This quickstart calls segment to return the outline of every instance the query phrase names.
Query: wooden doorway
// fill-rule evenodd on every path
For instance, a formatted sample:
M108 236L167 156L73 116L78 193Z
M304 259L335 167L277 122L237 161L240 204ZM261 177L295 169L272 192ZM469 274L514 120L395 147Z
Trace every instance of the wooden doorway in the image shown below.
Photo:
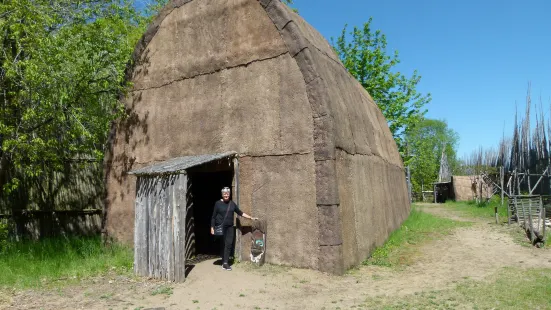
M237 165L236 152L182 157L172 159L128 173L137 175L135 210L134 252L134 270L137 275L177 282L185 282L187 266L186 262L191 255L198 251L215 252L214 248L205 241L207 237L203 230L210 232L210 215L215 201L220 198L220 193L213 194L224 186L231 186L237 175L233 167ZM191 190L193 180L198 183L195 188ZM200 243L196 238L198 232L201 239ZM194 214L198 217L196 222ZM193 208L196 203L198 208ZM214 196L209 200L208 196Z

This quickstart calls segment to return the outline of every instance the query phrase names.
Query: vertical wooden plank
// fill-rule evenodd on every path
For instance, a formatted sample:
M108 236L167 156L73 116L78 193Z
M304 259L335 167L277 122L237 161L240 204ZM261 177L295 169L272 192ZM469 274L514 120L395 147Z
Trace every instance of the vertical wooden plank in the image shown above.
M528 168L527 173L527 178L528 192L530 196L532 194L531 181L530 170Z
M509 226L511 223L511 218L512 214L511 209L512 203L510 199L509 198L507 208L508 224ZM515 196L514 200L515 206L516 204L516 198Z
M153 202L155 195L154 191L151 188L151 178L148 181L148 188L149 194L147 200L148 223L148 277L152 277L153 263L152 259L154 259L152 255L154 250L153 245L153 230L154 228L152 224L153 216Z
M522 224L524 227L526 219L526 215L525 200L523 199L521 199L521 205L523 217ZM520 225L520 220L519 223Z
M177 193L176 197L177 203L177 212L174 213L177 218L175 228L176 237L175 238L175 242L177 246L177 250L175 254L175 259L178 263L175 267L176 278L178 282L185 282L186 258L185 244L186 236L186 229L185 225L186 221L186 212L187 202L186 198L189 178L188 180L187 174L180 174L178 180Z
M141 179L139 177L136 182L135 214L134 245L134 270L135 274L142 276L143 268L142 261L143 257L142 254L143 242L145 239L141 237L141 233L143 229L142 221L144 217L143 214L143 195L140 194L140 183Z
M521 211L522 211L521 206L521 199L515 196L515 211L517 215L518 220L520 223Z
M501 206L505 205L504 204L504 166L500 167L500 179L501 185Z
M167 251L167 276L169 281L174 281L174 243L173 239L174 233L174 216L173 214L175 198L175 183L177 176L171 176L167 188L167 195L168 199L167 208L167 218L168 220L166 232L168 242L167 243L168 248Z
M157 178L153 178L151 186L154 193L152 196L151 205L151 209L152 217L151 215L152 237L152 251L150 252L152 264L151 265L151 277L157 278L158 264L158 244L157 221L158 197L159 193L158 192L156 183L158 182Z
M542 229L543 243L546 244L546 222L545 224L546 216L546 210L545 205L544 207L542 203L542 213L543 227Z
M155 210L156 206L157 194L154 179L151 179L151 189L152 193L150 197L150 235L151 233L150 242L150 277L154 277L155 270L156 268L155 263L156 243L156 239Z
M155 194L153 203L153 224L154 230L153 228L154 240L154 250L152 254L153 256L153 277L158 279L158 255L159 251L158 232L158 218L159 196L159 192L157 184L158 182L158 178L155 178L155 184L154 186L155 190Z
M166 245L166 230L167 224L166 226L167 218L166 220L167 212L166 213L167 205L167 195L166 187L167 177L161 177L161 196L160 219L160 227L159 231L160 239L160 243L161 249L159 253L160 261L160 279L167 280L166 271L166 254L167 250Z
M516 175L516 183L517 187L518 195L521 195L520 182L520 181L517 173Z
M168 195L169 191L168 190L168 182L170 177L168 176L163 178L162 188L163 190L163 205L161 217L162 221L161 229L162 235L162 240L161 240L163 249L161 253L162 267L162 279L168 280L168 255L169 251L168 244L168 231L169 227L168 220Z
M174 193L173 200L173 220L174 224L172 234L173 232L174 264L174 281L180 282L179 274L178 270L180 265L180 256L179 254L181 250L180 243L179 229L180 225L180 216L179 212L180 204L178 191L180 190L181 186L180 187L181 178L185 176L179 174L176 178L173 188Z
M154 207L156 195L152 178L148 178L148 192L149 192L147 200L148 224L148 276L153 278L154 266L154 253L155 249L154 244L154 228L155 230L154 223Z
M155 213L156 219L155 223L156 227L156 243L157 249L155 257L156 257L156 263L155 278L160 279L161 277L161 264L162 266L161 258L162 246L161 237L161 217L162 211L161 213L163 203L161 178L159 176L156 181L157 196Z
M145 247L143 255L144 255L144 276L148 276L150 272L150 267L149 260L151 255L150 238L150 203L152 194L150 188L150 184L149 180L145 179L141 181L144 182L146 195L144 197L144 229L143 235L145 239Z
M172 219L172 210L170 202L171 190L171 185L169 184L173 181L173 176L168 176L165 181L164 191L165 203L163 219L164 219L163 234L164 250L163 254L164 268L164 278L167 280L171 280L170 271L170 257L172 229L171 225Z
M147 224L148 216L147 203L148 195L144 181L142 178L138 178L137 183L135 210L135 219L134 242L134 265L135 273L141 276L147 276L148 270L148 241Z
M528 217L529 223L528 221L529 226L528 226L530 231L530 235L531 241L534 241L534 230L532 218L532 201L533 200L529 199L528 208Z
M181 233L180 234L180 245L182 249L186 249L186 235L187 229L186 225L187 209L187 191L189 187L188 181L189 181L187 174L181 178L182 189L180 192L180 217L182 220L180 226ZM187 254L185 250L180 252L180 281L183 282L186 280L186 256Z
M162 182L162 177L159 177L158 184L157 188L159 193L158 201L157 216L157 227L158 244L157 261L158 267L157 278L162 280L163 276L163 263L162 256L164 249L162 229L162 225L164 206L164 194Z
M540 225L539 227L542 217L542 212L541 212L543 209L543 201L542 196L539 196L539 211L537 215L538 217L537 223L538 227L537 230L539 232L541 232ZM545 220L543 217L543 221L545 222ZM545 227L545 224L544 225Z
M239 162L237 157L234 157L233 160L234 169L235 189L234 193L236 205L240 206L240 192L239 171L240 173L239 166ZM242 260L242 243L241 245L242 239L242 233L240 225L236 230L236 238L235 247L234 251L236 260L240 263ZM251 214L253 211L251 209Z
M159 197L158 204L158 242L159 250L157 254L158 260L158 274L157 279L164 279L163 274L164 265L163 254L165 250L164 247L164 233L163 235L164 221L165 201L164 192L164 177L160 176L157 184L158 184Z

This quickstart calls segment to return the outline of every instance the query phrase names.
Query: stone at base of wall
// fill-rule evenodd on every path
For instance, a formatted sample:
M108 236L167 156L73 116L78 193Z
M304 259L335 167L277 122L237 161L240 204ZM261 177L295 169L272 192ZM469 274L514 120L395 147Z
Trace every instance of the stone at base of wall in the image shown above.
M320 246L319 253L318 267L320 271L338 275L342 275L344 273L343 256L342 245L337 245L333 246Z

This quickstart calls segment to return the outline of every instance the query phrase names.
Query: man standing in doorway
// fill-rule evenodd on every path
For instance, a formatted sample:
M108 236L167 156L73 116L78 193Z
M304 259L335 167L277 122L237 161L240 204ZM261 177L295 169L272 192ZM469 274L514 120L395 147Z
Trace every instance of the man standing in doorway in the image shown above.
M234 236L233 223L233 212L242 217L254 220L258 218L254 218L241 211L237 205L230 199L231 189L225 186L222 190L222 199L216 202L213 211L211 219L211 234L222 238L221 242L222 246L222 269L230 271L231 269L229 262L229 257Z

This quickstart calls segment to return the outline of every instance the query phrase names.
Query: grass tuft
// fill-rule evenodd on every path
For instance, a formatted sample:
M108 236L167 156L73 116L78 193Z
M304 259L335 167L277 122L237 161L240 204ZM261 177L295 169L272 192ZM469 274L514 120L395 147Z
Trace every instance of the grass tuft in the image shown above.
M152 297L153 296L158 295L172 295L173 293L173 289L171 286L165 285L161 285L151 292ZM195 301L194 302L195 304Z
M364 265L375 265L391 267L410 264L413 260L418 248L425 242L450 234L453 229L457 227L467 226L471 223L456 221L435 216L418 210L416 206L414 205L408 218L401 227L392 233L386 243L374 251L369 259L363 262Z
M128 273L132 270L133 260L133 253L130 248L116 244L107 247L102 244L100 237L64 237L46 239L37 241L10 242L0 254L0 287L5 286L20 288L33 287L39 287L61 279L80 279L98 275L111 271L119 273Z

